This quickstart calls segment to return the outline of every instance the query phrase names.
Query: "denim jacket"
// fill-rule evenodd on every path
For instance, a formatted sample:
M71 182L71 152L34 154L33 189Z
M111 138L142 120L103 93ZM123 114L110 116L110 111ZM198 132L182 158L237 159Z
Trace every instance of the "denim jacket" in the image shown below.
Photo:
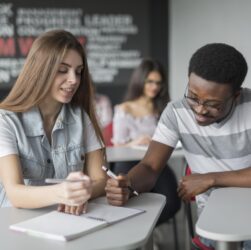
M48 140L43 125L43 121L39 109L35 107L26 112L20 113L16 113L4 110L0 110L0 157L11 154L15 154L19 155L24 181L26 185L45 185L44 178L66 178L69 172L83 170L85 154L103 147L99 142L97 138L91 122L86 112L82 116L80 108L72 108L69 104L64 104L58 116L51 134L51 146ZM0 181L0 207L7 206L11 206L6 196L5 191ZM9 166L0 166L6 168Z

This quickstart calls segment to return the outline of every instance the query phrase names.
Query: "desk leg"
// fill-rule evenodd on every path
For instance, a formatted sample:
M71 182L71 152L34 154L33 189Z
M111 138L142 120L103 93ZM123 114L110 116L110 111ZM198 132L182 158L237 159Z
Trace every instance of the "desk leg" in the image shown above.
M216 250L241 250L241 246L240 242L227 242L217 241L216 244Z

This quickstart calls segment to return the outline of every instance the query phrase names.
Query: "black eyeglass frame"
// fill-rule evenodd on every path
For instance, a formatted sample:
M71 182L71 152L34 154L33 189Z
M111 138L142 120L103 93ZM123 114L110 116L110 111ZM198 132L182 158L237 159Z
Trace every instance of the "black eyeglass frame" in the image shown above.
M230 97L223 101L219 102L216 104L216 101L202 101L197 98L195 98L188 96L188 90L189 92L188 85L187 85L185 90L184 97L189 105L193 107L196 106L202 106L207 110L213 112L221 112L225 107L227 103L230 99L234 97L234 95L231 95ZM215 102L215 104L211 104L207 102Z

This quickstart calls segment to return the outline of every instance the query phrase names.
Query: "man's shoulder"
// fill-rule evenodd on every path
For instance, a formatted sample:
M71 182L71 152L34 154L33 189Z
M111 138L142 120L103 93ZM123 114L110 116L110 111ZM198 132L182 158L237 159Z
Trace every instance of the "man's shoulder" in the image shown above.
M251 97L251 89L249 88L243 88L241 92L241 95L248 96L246 97Z
M239 99L237 103L240 105L238 106L244 106L239 104L243 104L251 102L251 89L249 88L243 88L241 91Z

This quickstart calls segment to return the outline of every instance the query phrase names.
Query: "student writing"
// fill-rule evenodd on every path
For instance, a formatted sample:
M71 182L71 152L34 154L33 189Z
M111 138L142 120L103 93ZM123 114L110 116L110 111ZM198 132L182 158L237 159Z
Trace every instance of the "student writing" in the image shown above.
M94 97L85 52L82 46L72 34L63 30L53 30L40 35L34 42L19 76L9 94L0 105L0 195L0 206L13 206L23 208L37 208L59 203L58 210L78 215L84 211L86 202L90 199L104 194L104 188L107 177L100 167L104 162L104 154L102 136L97 121L92 101ZM52 185L45 185L45 178L53 178L73 180L82 179L86 174L85 181L73 182L64 182Z

